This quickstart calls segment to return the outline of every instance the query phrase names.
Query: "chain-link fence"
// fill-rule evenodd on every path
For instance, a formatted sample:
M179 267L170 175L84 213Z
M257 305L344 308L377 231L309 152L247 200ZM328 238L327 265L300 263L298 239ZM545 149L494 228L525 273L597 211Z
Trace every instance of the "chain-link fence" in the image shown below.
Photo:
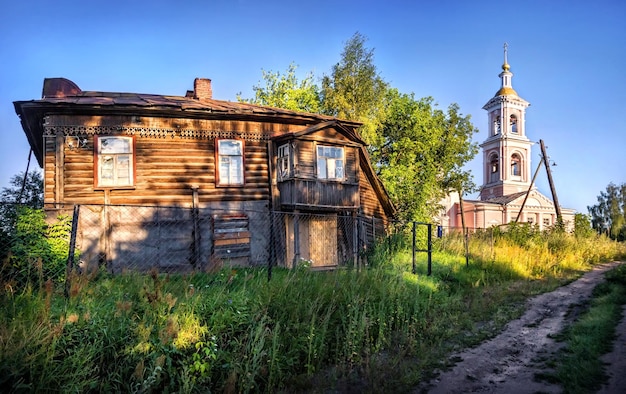
M1 207L0 248L3 278L10 276L37 276L43 279L64 277L71 239L74 246L74 260L70 263L84 273L105 269L113 274L128 271L146 272L155 269L160 272L181 273L196 271L216 271L225 266L276 266L290 268L305 265L315 269L323 269L349 265L357 266L366 264L365 253L377 239L386 235L387 227L383 220L354 213L329 213L319 214L271 211L265 206L240 206L236 208L191 208L171 206L105 205L80 205L75 213L76 223L72 226L73 205L46 207L45 211L5 203Z

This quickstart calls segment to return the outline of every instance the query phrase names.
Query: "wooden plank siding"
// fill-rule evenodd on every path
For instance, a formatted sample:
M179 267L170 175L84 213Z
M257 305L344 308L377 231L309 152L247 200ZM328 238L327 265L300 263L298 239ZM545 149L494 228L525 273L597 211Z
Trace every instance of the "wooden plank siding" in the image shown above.
M298 209L311 210L320 209L324 210L359 209L359 190L358 183L360 178L358 168L358 148L352 145L351 141L333 128L328 128L290 141L290 145L294 151L292 155L293 159L293 170L290 178L278 182L277 190L280 196L280 204L287 209ZM318 145L342 147L344 151L344 169L345 179L341 181L333 180L319 180L317 172L317 149Z
M212 99L210 79L194 79L194 89L183 96L108 92L82 91L74 82L61 78L45 79L42 99L14 102L16 112L44 175L44 201L48 213L65 211L74 204L82 205L77 241L82 262L97 269L103 264L115 272L133 267L144 270L155 264L159 267L184 271L193 268L205 268L211 264L240 264L263 265L269 262L288 265L300 258L311 260L314 266L333 266L357 259L361 216L368 214L372 229L361 231L365 239L376 234L374 226L393 217L394 208L375 174L357 130L361 123L322 115ZM242 140L244 181L242 185L217 186L219 166L215 143L220 139ZM132 181L125 152L107 158L108 167L99 172L95 148L104 136L131 137L133 153ZM317 179L317 148L321 146L343 147L344 179L333 179L339 172L329 173L329 179ZM276 176L278 147L289 143L289 160L281 160L281 177ZM231 151L232 174L239 183L238 153ZM103 187L96 185L99 175L103 184L120 183L121 187ZM325 158L331 171L339 158ZM236 231L227 231L234 222Z
M363 214L369 216L373 216L387 219L387 215L385 214L384 209L379 199L370 182L360 182L359 187L360 202L361 208ZM363 179L367 179L362 169L360 169L361 177Z
M269 179L267 141L259 139L255 140L246 140L244 152L244 173L245 185L241 187L215 187L215 137L199 138L186 138L178 136L160 138L135 135L135 185L131 190L121 189L110 189L110 204L180 204L189 205L191 201L191 186L198 186L200 203L208 203L214 201L225 201L265 200L269 199ZM94 188L94 135L78 135L85 143L78 147L69 147L66 136L60 140L53 137L46 137L44 168L45 187L44 194L46 203L104 203L103 191ZM62 140L64 153L62 173L62 185L57 177L59 170L56 161L57 142ZM63 199L58 198L55 186L61 188ZM111 125L111 121L101 117L102 124ZM117 131L106 135L127 135ZM67 121L67 117L63 115L62 120ZM240 125L238 129L246 128Z

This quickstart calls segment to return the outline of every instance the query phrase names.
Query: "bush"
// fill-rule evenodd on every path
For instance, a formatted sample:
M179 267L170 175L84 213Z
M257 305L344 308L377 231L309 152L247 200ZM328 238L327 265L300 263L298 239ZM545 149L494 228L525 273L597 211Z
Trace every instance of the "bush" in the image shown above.
M59 216L57 221L52 224L48 224L45 219L45 214L43 210L24 206L17 206L14 225L6 231L2 229L2 266L1 271L3 277L21 286L37 281L41 285L44 280L51 279L57 281L62 281L65 275L65 268L69 250L69 236L71 229L71 218L67 216Z

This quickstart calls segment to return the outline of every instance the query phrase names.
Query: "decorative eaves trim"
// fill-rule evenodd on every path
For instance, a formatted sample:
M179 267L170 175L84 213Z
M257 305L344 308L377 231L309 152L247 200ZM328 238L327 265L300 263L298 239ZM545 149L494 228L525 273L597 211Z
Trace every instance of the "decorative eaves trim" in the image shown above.
M118 126L87 126L77 125L75 126L44 126L44 137L52 137L59 133L72 136L83 135L108 135L113 134L138 135L142 137L155 138L162 138L201 139L228 138L238 138L253 141L265 141L270 140L270 135L264 133L254 132L242 132L218 130L175 129L159 128L134 127Z

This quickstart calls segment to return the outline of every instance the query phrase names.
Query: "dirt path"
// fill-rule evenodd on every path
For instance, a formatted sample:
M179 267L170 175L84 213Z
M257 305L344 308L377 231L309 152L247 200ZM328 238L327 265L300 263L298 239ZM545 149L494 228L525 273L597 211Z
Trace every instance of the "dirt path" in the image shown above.
M626 393L626 315L626 305L624 305L622 311L622 318L621 322L616 329L616 333L617 337L613 344L613 351L610 353L602 357L602 361L611 367L608 368L609 381L597 394L601 394Z
M547 372L543 361L560 347L552 338L571 322L566 318L571 307L581 303L591 296L593 288L605 278L603 273L625 262L614 262L597 266L577 280L552 292L537 296L529 300L527 310L522 317L509 323L501 334L477 347L452 356L451 360L460 360L451 370L442 373L434 380L418 388L415 393L538 393L561 393L561 387L544 382L536 382L535 373ZM626 360L626 344L620 347L616 342L615 350L623 352L612 359L607 355L609 362ZM615 372L610 368L608 374L623 379L624 365L618 370L619 366L614 363ZM617 331L623 333L621 340L626 343L626 318ZM618 390L616 385L606 386L606 393L626 392Z

